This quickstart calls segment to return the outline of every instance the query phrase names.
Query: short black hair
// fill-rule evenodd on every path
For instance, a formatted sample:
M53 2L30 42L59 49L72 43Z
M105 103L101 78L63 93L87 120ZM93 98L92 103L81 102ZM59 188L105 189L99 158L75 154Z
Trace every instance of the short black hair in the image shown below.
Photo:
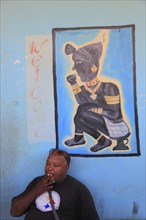
M58 149L54 148L50 150L49 153L49 157L52 153L56 153L61 156L65 156L63 157L66 159L68 166L70 163L70 159L71 161L69 153L63 150Z

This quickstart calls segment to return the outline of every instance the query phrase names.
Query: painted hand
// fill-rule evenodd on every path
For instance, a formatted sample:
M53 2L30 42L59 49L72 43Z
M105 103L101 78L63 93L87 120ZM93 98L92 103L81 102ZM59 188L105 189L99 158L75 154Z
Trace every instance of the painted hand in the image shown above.
M74 75L68 75L70 76L66 76L68 77L66 78L68 82L72 85L75 85L77 83L76 80L76 76Z

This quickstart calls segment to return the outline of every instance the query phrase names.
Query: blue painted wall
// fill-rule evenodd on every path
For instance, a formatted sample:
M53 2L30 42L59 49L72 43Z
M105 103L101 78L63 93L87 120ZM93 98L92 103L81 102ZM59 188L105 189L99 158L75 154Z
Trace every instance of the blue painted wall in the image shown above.
M96 207L102 220L117 219L133 219L142 220L146 219L146 209L145 172L145 162L146 158L145 153L145 100L146 102L145 80L145 1L1 1L1 100L1 219L6 220L15 219L10 217L9 211L10 207L10 201L13 196L21 192L32 178L43 173L45 162L49 149L55 146L55 138L50 138L50 140L45 142L30 144L28 140L27 130L26 81L26 62L25 57L26 53L25 42L25 37L31 35L51 35L52 28L60 27L103 26L136 24L136 49L137 99L141 156L135 157L93 158L87 158L73 157L69 173L84 182L90 189L95 201ZM54 130L54 121L52 116L49 123L50 131ZM54 104L53 99L50 99L50 107L52 112L54 112ZM53 96L53 89L50 89L50 97ZM16 60L19 60L19 65L14 64Z

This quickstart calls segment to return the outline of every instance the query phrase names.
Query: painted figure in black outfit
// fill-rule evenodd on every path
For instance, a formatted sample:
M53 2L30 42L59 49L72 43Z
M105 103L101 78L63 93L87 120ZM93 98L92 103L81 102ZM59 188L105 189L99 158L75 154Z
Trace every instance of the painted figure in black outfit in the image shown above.
M84 135L86 133L91 136L95 139L95 145L90 148L90 151L95 152L99 151L103 149L112 145L112 140L117 140L116 145L112 147L114 151L118 150L122 151L129 150L129 147L125 145L128 143L128 138L130 134L129 129L123 118L121 110L121 99L120 95L119 90L116 84L109 82L101 82L98 77L99 63L100 58L102 54L102 42L98 42L81 47L77 49L72 43L68 43L65 47L65 51L66 55L71 55L74 63L73 70L76 70L75 74L71 74L67 77L67 81L71 86L75 97L78 104L78 108L76 114L74 118L75 130L73 138L66 140L65 143L68 147L71 147L85 144L86 142ZM82 84L81 86L77 83L76 74L81 78Z

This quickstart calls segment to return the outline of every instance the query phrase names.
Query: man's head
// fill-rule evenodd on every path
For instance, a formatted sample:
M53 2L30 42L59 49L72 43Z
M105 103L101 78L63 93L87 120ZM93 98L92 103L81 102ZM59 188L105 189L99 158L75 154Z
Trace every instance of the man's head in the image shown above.
M74 65L72 69L76 71L80 77L82 82L87 82L95 78L97 75L99 67L99 60L101 56L102 52L102 45L100 41L99 43L95 43L87 45L78 49L77 49L72 45L70 44L66 44L65 49L65 53L68 55L72 54L72 60L74 61Z
M69 168L70 160L70 155L65 151L56 149L52 149L49 153L49 155L46 162L45 171L46 174L51 174L54 178L55 181L62 181L66 176L67 172Z

